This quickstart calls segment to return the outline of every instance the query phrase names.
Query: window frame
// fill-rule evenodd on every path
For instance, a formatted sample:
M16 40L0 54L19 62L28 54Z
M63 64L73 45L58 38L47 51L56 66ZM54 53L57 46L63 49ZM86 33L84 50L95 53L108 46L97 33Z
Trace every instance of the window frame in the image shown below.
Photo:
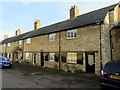
M20 51L18 54L18 59L21 59L22 57L22 53Z
M26 44L31 44L31 38L27 38L26 40Z
M21 47L22 44L22 40L19 40L18 42Z
M55 53L49 53L49 61L51 61L55 62ZM53 59L51 59L52 56Z
M48 35L49 41L54 41L56 38L56 33L53 33Z
M74 30L68 30L67 33L67 39L71 39L79 37L77 35L77 31L78 33L77 29L72 29Z
M77 64L77 52L67 52L67 58L66 62L69 63L73 64ZM72 58L71 60L69 59ZM73 59L74 59L74 60L73 61Z
M11 57L11 53L7 53L7 58L10 59Z
M11 42L10 44L9 42L7 46L10 47L11 46Z
M30 59L30 53L26 52L28 53L25 53L25 59L28 60Z

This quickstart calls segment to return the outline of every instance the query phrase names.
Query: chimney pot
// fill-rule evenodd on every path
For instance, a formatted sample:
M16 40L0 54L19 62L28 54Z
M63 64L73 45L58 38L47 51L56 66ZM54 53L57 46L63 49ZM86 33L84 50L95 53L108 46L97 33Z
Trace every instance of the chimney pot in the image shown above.
M36 20L34 24L34 30L36 30L40 28L41 26L40 20Z
M21 30L19 29L18 28L15 32L16 37L17 36L21 34Z
M77 17L79 15L79 11L76 5L72 5L74 6L71 6L70 13L70 19L73 18Z
M4 39L7 39L8 37L8 35L6 33L4 36Z

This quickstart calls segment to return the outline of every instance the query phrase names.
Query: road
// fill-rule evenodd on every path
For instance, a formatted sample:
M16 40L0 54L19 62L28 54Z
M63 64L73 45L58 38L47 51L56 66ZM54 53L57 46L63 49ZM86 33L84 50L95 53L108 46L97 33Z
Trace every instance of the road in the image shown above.
M2 70L2 87L5 88L99 88L99 81L87 79L80 77L66 76L55 74L48 74L40 72L36 72L28 73L27 72L14 69L6 69Z

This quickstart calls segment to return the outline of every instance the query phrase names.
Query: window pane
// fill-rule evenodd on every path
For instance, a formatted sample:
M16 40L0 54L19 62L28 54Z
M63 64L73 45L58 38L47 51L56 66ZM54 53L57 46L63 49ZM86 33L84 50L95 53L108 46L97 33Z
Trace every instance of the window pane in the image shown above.
M49 38L49 40L51 40L51 36L52 37L50 33Z
M67 53L67 62L70 63L77 63L77 53Z
M8 46L10 46L10 43L8 43Z
M30 44L31 42L31 38L29 38L26 40L27 44Z
M7 56L7 58L11 59L10 58L10 53L8 53Z
M67 38L70 38L70 32L68 30L67 34Z
M49 40L50 40L54 41L56 37L56 33L52 33L54 34L49 34Z
M74 37L77 37L77 30L74 30Z
M49 60L51 61L55 61L55 53L49 53Z
M22 40L20 40L19 43L19 45L22 45Z
M29 59L30 57L30 53L26 53L26 59Z
M18 59L22 59L22 53L18 53Z
M67 31L67 37L68 39L71 38L77 37L77 30L76 29L74 30Z
M72 30L71 33L71 39L73 36L74 32Z
M82 52L78 52L77 55L77 64L83 64L83 53Z

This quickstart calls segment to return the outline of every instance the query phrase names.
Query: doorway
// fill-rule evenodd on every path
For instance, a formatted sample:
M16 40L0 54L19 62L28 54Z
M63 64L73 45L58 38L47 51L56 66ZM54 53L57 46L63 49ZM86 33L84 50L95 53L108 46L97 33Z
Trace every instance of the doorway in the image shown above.
M95 53L93 52L87 52L85 53L86 61L86 72L89 73L95 73Z
M36 64L36 53L34 53L33 65L34 64Z
M40 57L41 61L41 66L44 66L44 54L45 53L41 52L41 59Z

